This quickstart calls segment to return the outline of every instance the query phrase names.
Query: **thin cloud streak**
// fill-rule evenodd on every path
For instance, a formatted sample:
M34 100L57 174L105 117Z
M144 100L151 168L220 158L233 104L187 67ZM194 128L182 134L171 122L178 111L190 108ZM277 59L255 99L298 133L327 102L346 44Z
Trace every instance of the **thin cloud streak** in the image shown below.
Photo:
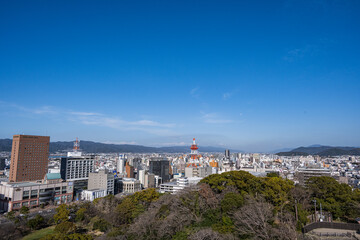
M145 119L134 121L125 121L118 117L113 116L109 116L101 113L93 112L74 111L68 110L67 111L56 109L50 106L44 106L37 108L27 108L17 104L9 103L0 100L0 105L4 107L8 107L13 108L22 112L28 113L32 115L46 115L47 117L59 119L66 119L69 121L80 123L84 125L89 125L102 127L106 127L118 130L125 131L133 130L142 131L158 135L164 135L172 133L170 130L176 126L176 124L170 123L162 123L150 120ZM58 118L59 114L63 117Z
M234 121L230 119L226 119L219 117L220 116L216 113L207 113L201 112L203 121L206 123L216 124L231 123Z

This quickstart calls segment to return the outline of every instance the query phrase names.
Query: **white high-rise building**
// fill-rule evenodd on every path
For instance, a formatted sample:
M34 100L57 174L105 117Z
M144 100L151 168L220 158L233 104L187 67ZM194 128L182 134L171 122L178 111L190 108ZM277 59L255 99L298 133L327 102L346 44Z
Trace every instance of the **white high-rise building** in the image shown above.
M141 183L142 187L144 187L145 183L145 170L138 170L138 174L140 183Z
M119 157L117 163L117 171L119 174L124 173L125 162L126 158L125 160L126 157L125 154L119 154Z

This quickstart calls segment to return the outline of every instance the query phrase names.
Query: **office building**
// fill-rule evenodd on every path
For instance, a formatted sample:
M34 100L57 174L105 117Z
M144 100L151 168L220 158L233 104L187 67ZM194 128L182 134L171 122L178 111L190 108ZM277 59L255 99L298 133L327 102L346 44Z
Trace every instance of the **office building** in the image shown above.
M169 169L170 169L170 162L166 158L154 157L155 158L151 158L149 165L149 173L152 173L162 178L162 182L166 182L170 181L171 177Z
M93 156L82 156L78 157L65 157L61 158L61 165L60 172L62 179L67 180L75 181L80 180L87 180L89 176L89 173L94 172L95 168L95 157Z
M146 173L148 174L145 174L145 179L144 186L142 187L147 188L154 188L156 186L155 179L155 175L150 173Z
M134 167L129 164L129 162L126 162L126 168L125 166L126 170L127 178L134 178Z
M138 170L138 179L140 182L142 187L144 187L145 183L145 170Z
M120 174L124 173L125 164L126 158L125 160L125 156L124 154L120 154L117 162L117 173Z
M225 151L225 158L228 160L230 160L230 151L231 150L227 149Z
M89 173L88 188L88 190L96 190L94 189L102 190L106 190L106 195L110 194L114 194L114 174L109 172L106 170L101 170L98 172Z
M17 135L13 136L10 168L9 182L20 182L42 180L47 173L48 163L49 149L50 137L48 136Z
M203 178L207 176L212 174L213 172L213 168L211 166L205 167L203 167L190 165L189 166L185 168L185 177L191 178L192 177L199 177Z
M74 182L74 195L77 200L79 200L81 196L80 194L82 190L87 188L89 175L90 173L95 171L95 156L81 156L81 154L77 153L80 156L74 157L65 157L61 158L61 163L60 170L61 178L65 180ZM74 154L69 154L72 155Z

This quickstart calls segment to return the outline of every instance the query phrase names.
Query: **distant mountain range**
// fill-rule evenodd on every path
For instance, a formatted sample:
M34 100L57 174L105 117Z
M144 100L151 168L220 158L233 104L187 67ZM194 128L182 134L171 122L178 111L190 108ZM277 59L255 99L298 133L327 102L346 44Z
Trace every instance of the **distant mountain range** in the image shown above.
M148 147L139 145L119 144L110 144L88 141L81 141L80 147L83 152L92 153L190 153L190 146L182 146L160 147ZM50 153L63 152L71 151L73 147L73 142L67 142L50 142ZM11 151L12 143L12 139L0 139L0 151ZM219 152L223 153L225 150L225 148L218 147L204 146L199 146L199 152ZM240 152L242 151L230 150L232 152Z
M313 146L306 147L302 147L296 148L290 151L281 152L277 153L277 155L282 156L305 156L309 155L330 156L351 155L353 155L360 156L360 148L352 147L335 147L331 146L311 145Z

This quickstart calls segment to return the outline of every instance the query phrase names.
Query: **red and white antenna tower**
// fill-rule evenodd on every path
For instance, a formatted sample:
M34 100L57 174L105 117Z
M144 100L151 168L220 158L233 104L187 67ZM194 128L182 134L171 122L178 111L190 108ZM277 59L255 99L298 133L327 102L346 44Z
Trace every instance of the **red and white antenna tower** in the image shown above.
M77 152L80 148L80 142L77 137L76 140L74 143L74 147L73 148L74 152Z
M191 158L192 160L196 160L198 156L198 147L195 141L195 138L193 138L193 145L192 143L190 150L191 148L191 154L190 152Z

